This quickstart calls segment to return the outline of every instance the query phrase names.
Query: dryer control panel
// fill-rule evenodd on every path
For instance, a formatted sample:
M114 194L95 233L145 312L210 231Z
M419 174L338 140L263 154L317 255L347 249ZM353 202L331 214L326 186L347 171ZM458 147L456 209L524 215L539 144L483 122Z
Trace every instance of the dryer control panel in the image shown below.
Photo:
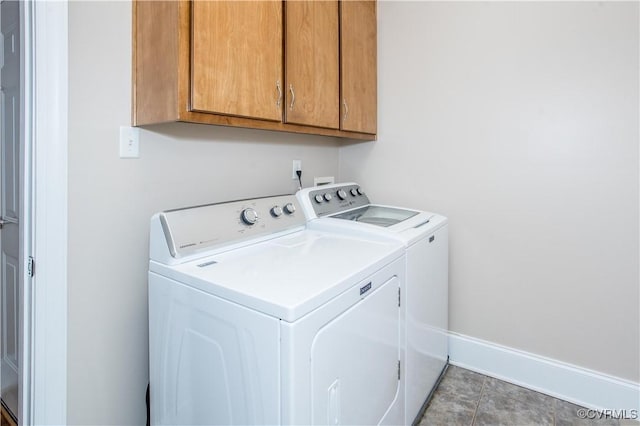
M175 258L179 258L202 251L214 249L219 246L226 246L244 241L278 233L305 225L305 218L294 195L277 196L234 201L166 211L159 213L153 218L159 222L171 256ZM151 239L155 238L152 232Z
M305 189L301 191L301 202L312 209L316 217L320 217L330 215L370 204L370 200L360 186L354 183L338 184L326 185Z

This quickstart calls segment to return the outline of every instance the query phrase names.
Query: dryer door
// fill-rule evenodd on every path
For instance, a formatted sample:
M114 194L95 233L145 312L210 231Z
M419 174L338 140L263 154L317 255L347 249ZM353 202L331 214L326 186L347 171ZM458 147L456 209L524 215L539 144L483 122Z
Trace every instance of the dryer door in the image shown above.
M399 389L399 318L398 295L399 279L394 277L325 326L317 334L312 345L311 358L312 416L313 424L379 424L397 397Z

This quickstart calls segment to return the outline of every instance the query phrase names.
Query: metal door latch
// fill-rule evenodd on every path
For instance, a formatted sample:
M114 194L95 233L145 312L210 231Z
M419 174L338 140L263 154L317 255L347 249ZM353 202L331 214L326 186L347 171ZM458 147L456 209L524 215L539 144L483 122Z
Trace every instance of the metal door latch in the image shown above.
M0 229L2 229L4 225L11 223L17 224L18 223L17 219L12 218L8 217L4 217L0 216Z
M31 256L29 256L27 264L27 272L29 277L33 277L35 272L35 261L33 257Z

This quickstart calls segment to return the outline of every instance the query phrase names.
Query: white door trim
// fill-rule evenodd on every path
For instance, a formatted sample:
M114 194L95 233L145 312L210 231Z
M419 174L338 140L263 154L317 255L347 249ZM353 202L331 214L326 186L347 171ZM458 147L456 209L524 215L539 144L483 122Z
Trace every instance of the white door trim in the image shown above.
M67 0L54 2L26 0L24 4L25 88L25 171L25 248L24 259L35 257L35 275L30 279L25 266L23 363L21 419L23 425L67 424L67 158L68 106L68 4Z

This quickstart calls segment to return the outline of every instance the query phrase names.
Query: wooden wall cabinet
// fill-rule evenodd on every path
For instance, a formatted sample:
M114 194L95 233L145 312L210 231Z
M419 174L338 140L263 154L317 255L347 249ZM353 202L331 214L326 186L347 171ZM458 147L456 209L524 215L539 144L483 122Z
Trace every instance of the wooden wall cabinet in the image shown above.
M277 1L261 1L257 2L237 1L194 1L192 5L191 107L193 111L209 112L277 121L281 121L282 111L280 98L282 71L282 3ZM218 46L228 46L234 48L222 48Z
M285 110L285 122L336 129L340 128L339 117L339 8L337 0L312 1L286 1L285 69L287 93L287 106Z
M351 1L325 0L281 1L277 0L237 1L156 1L134 0L133 5L133 126L179 121L322 135L364 140L374 140L376 131L376 0Z
M373 134L377 133L377 34L376 1L341 1L341 65L340 72L342 113L340 119L340 128L346 131L369 133Z

